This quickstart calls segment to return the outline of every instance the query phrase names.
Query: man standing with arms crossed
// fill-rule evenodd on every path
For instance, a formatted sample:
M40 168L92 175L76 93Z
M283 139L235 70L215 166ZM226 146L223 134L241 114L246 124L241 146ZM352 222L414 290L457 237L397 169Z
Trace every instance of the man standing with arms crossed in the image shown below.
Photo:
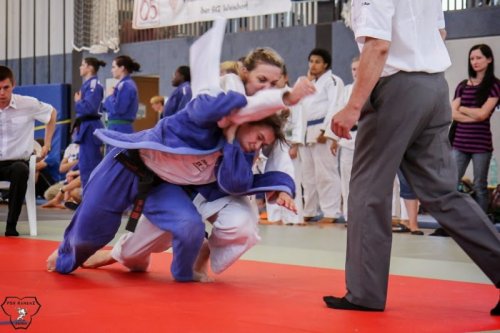
M361 51L358 77L347 105L332 119L332 129L339 137L350 138L349 130L359 121L349 197L349 220L346 271L347 294L341 298L325 295L324 300L328 307L345 310L384 311L386 303L391 246L391 198L393 181L399 165L426 210L438 220L442 226L492 281L500 289L500 237L483 211L471 198L458 192L456 188L457 169L452 157L448 136L451 113L448 86L443 73L451 64L444 42L444 19L440 1L422 0L391 1L353 0L352 7L353 29ZM492 315L500 315L500 304L490 311Z
M34 132L34 124L35 120L46 123L45 138L40 158L44 158L49 153L56 124L56 110L50 105L39 101L32 97L18 95L12 93L15 83L13 73L8 67L0 66L0 180L10 181L8 213L5 236L19 236L16 227L23 203L27 188L27 182L29 174L28 159L33 154Z

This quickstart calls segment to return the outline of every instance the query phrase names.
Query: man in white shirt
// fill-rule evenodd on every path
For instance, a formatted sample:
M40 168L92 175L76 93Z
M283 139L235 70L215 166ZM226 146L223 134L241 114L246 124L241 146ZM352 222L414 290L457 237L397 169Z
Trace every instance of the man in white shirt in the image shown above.
M457 172L448 140L448 130L451 119L451 109L447 83L443 73L451 64L444 42L444 17L440 1L418 0L397 1L352 0L353 30L361 51L357 80L348 103L332 120L332 129L339 137L350 138L349 131L359 119L349 198L349 219L346 270L347 295L341 298L325 295L324 300L328 307L347 310L384 311L386 303L391 246L391 203L392 185L399 165L425 209L435 217L443 227L492 281L500 289L500 237L484 212L471 198L458 192L456 186ZM490 311L492 315L500 315L500 304Z
M332 154L330 150L332 139L324 136L325 129L329 124L329 119L338 111L343 98L344 83L340 78L332 74L331 67L331 55L326 49L314 48L308 56L309 68L308 76L315 85L316 93L304 99L301 103L303 112L302 127L303 131L301 135L303 144L298 146L302 166L301 170L304 201L304 207L303 214L306 221L322 213L324 217L322 222L332 222L341 215L341 202L340 179L338 160L338 156ZM292 153L296 152L297 145L293 145Z
M51 144L56 122L56 111L52 106L41 102L34 98L13 94L13 90L15 83L13 73L8 67L0 66L0 180L6 180L10 182L9 195L9 209L6 227L5 236L19 236L16 227L26 192L29 170L27 161L33 153L34 131L34 124L36 120L47 124L45 132L45 144L42 148L40 157L44 158L50 150Z

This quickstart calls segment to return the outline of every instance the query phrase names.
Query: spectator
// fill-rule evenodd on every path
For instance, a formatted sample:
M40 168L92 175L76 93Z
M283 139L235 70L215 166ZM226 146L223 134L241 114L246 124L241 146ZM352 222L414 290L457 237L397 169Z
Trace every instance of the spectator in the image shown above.
M281 111L281 117L287 120L286 121L284 130L286 139L290 145L283 145L273 148L284 150L291 157L281 162L280 169L285 170L294 177L296 193L294 201L297 208L297 212L293 212L283 207L277 205L266 200L267 220L272 223L275 222L281 222L286 225L306 225L303 218L303 204L300 157L298 155L298 150L293 148L302 140L297 134L303 132L299 130L293 130L302 125L302 110L300 104L292 106ZM281 89L290 90L287 69L285 65L283 67L283 73L281 78L275 86Z
M165 100L163 96L160 96L156 95L158 96L154 96L150 99L150 103L153 110L159 114L160 118L163 111L164 106L164 102Z
M50 153L42 159L37 159L35 167L36 172L35 175L35 193L37 198L43 196L43 193L59 179L59 174L57 171L57 164L54 153L51 157ZM40 156L42 149L43 143L43 139L35 139L34 146L34 151L35 155ZM51 172L56 166L55 174Z
M338 109L343 97L344 84L340 78L331 73L331 55L327 50L316 48L311 51L308 57L309 66L308 77L314 84L317 92L300 103L303 111L303 126L305 133L302 137L304 141L299 147L299 152L301 157L303 193L304 197L304 218L307 222L322 213L324 216L321 222L334 222L341 214L341 202L340 179L338 168L338 157L331 154L330 146L334 144L333 140L324 136L328 121Z
M137 86L129 75L140 70L140 65L127 55L122 55L117 57L113 60L111 70L113 78L120 80L108 95L104 102L104 110L108 113L107 120L107 127L109 129L124 133L132 133L133 129L132 124L136 118L139 103ZM106 152L110 151L111 147L107 146Z
M408 182L404 176L401 170L398 170L397 175L399 179L400 187L400 197L403 198L408 217L408 224L398 223L392 227L392 231L398 233L410 232L413 235L425 235L422 231L418 229L418 218L419 202L414 192L411 188Z
M56 122L56 110L50 105L31 97L14 94L13 89L15 85L15 80L12 72L8 67L0 66L0 113L0 123L5 124L3 138L0 142L0 180L6 180L10 182L8 212L5 236L19 236L16 227L23 203L27 188L27 182L29 173L28 160L33 151L34 143L34 125L35 119L46 124L44 145L41 150L40 158L45 158L50 150Z
M468 72L469 78L463 81L457 86L452 104L452 112L454 123L454 136L452 141L453 151L458 170L458 183L464 175L468 165L472 159L473 171L473 187L475 194L475 199L483 210L487 212L489 201L489 195L487 187L488 170L493 150L490 120L492 114L499 101L500 93L500 81L494 76L494 58L491 48L485 44L480 44L472 47L469 52Z
M172 77L172 85L175 89L170 96L167 101L164 108L162 118L165 117L170 116L182 109L190 101L192 97L192 93L190 83L191 79L190 72L190 68L187 66L181 66L177 68Z
M76 114L75 131L75 137L74 142L78 144L81 152L79 162L79 168L83 187L87 183L92 171L102 159L102 150L101 152L102 143L92 134L95 130L104 127L101 121L101 113L103 94L103 88L96 75L100 67L106 65L106 63L95 58L91 57L83 58L80 68L80 74L84 81L80 91L76 92L74 96Z
M336 155L338 151L339 156L340 170L341 191L342 201L342 211L345 222L347 223L348 219L348 207L349 185L351 174L357 130L357 126L354 126L350 131L351 139L340 138L337 142L336 139L338 139L332 131L330 127L326 128L324 135L333 139L332 144L330 147L332 154ZM352 58L351 67L351 72L353 80L353 83L345 86L343 100L343 106L347 103L352 92L353 87L357 77L357 70L359 66L359 57Z
M75 143L71 143L65 150L63 158L60 164L59 170L61 174L66 174L65 180L59 182L53 185L47 189L44 194L44 198L49 201L41 206L43 208L64 208L63 202L65 199L64 193L69 191L66 189L60 190L66 185L68 185L71 180L73 180L74 173L70 174L70 178L68 178L67 174L76 169L78 169L79 155L79 145ZM73 187L77 184L76 183L71 186Z

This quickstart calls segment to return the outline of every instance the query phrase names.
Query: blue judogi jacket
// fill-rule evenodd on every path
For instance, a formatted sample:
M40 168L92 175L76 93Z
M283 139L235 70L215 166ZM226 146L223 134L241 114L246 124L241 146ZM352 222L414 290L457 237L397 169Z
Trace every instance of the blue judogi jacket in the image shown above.
M108 120L124 120L132 122L135 120L137 114L139 102L138 101L138 90L135 83L130 76L126 76L122 79L121 79L115 88L112 95L108 96L104 102L104 107L108 113Z
M97 129L104 127L100 119L101 113L102 102L104 91L103 87L98 80L96 75L84 82L80 90L81 94L81 99L75 103L76 118L81 120L78 131L75 135L75 143L82 143L81 141L85 138L87 133L92 133Z
M183 109L192 98L192 93L191 89L190 82L184 82L178 86L172 93L168 99L164 107L162 114L162 118L170 116L174 114L178 111Z
M294 181L288 174L281 172L275 172L263 175L254 175L251 168L253 161L254 154L245 154L237 142L230 144L226 142L222 130L217 125L217 121L226 116L232 111L243 107L247 103L245 95L232 91L221 93L216 96L200 95L187 104L185 108L172 116L162 119L154 128L135 133L127 134L109 130L96 130L95 135L105 143L116 147L128 149L150 149L183 155L201 155L210 154L223 149L223 155L216 167L216 183L198 186L213 200L228 195L240 195L251 194L262 191L284 191L294 197L295 191Z

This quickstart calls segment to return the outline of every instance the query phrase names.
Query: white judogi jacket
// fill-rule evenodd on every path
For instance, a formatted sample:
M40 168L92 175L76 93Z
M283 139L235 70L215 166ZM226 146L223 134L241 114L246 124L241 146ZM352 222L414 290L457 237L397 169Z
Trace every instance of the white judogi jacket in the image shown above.
M305 144L310 143L315 143L318 136L330 126L331 119L335 113L339 111L344 99L343 95L344 85L342 79L332 73L331 70L328 70L314 82L316 90L316 93L303 99L301 103L303 117L302 118L302 126L298 126L295 130L298 131L302 130L302 133L295 133L294 136L298 136L302 138L301 142Z

